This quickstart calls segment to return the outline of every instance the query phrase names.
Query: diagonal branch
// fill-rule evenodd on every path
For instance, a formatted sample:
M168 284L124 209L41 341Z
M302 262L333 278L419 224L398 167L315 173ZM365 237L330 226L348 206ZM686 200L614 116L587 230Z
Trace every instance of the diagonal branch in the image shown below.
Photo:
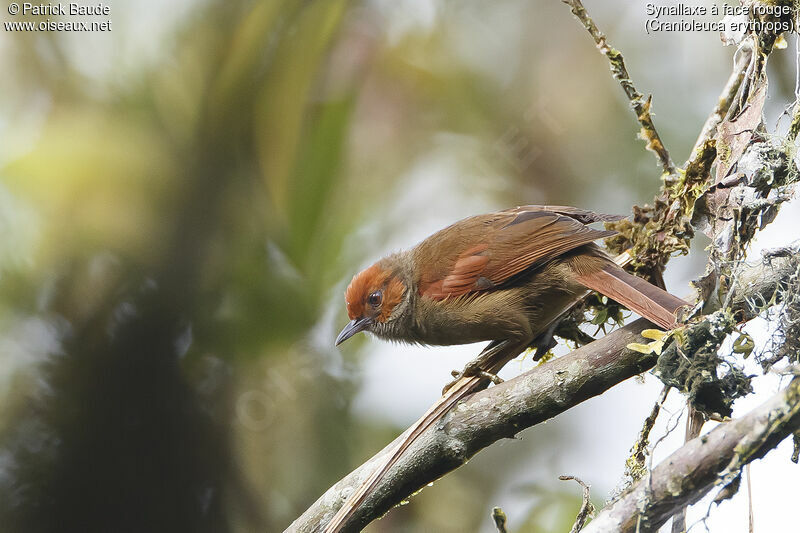
M627 379L652 367L656 361L655 354L644 354L627 349L627 345L639 339L639 333L650 324L641 319L565 356L537 367L518 377L474 394L454 407L439 423L423 432L391 468L345 525L344 531L357 531L426 485L467 462L473 455L500 439L512 437L524 429L547 420ZM375 456L334 485L288 528L289 532L320 532L348 497L372 472L406 435L405 433ZM733 306L741 310L744 319L753 318L754 312L746 302L761 298L766 302L772 298L780 281L794 273L799 259L792 256L775 258L771 264L752 267L742 278L751 281L739 285L740 291L733 300Z
M655 365L656 356L625 349L626 345L639 339L639 333L651 324L641 319L565 356L536 367L523 375L474 394L451 410L437 426L428 428L402 455L345 525L343 531L357 531L429 483L466 463L475 453L501 439L512 437L525 428L543 422L631 377ZM288 528L287 532L320 532L349 495L395 447L395 443L404 440L407 432L331 488Z
M698 501L714 487L726 485L738 477L742 468L753 460L762 457L800 427L800 378L794 378L785 389L766 402L743 417L720 425L708 433L690 441L666 459L627 493L600 512L588 526L583 529L583 533L618 532L654 532L669 519L676 510Z

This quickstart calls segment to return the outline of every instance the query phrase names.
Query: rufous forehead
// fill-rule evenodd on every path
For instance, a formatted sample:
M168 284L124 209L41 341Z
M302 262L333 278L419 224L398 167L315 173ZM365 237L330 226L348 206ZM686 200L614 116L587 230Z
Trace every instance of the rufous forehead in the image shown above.
M355 275L345 292L345 298L347 310L350 319L354 319L363 316L364 310L364 306L367 295L379 288L388 276L388 272L384 276L384 271L376 264L375 264Z
M350 320L364 316L366 298L374 291L385 288L384 292L382 310L379 320L386 320L392 309L400 301L405 290L405 286L396 278L388 279L392 277L392 272L383 269L376 263L354 276L345 293L346 306Z

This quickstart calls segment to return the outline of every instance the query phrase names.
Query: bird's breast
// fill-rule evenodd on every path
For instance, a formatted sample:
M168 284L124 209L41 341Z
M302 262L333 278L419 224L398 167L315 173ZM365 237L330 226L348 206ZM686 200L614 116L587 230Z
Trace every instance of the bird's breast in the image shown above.
M542 332L586 290L572 280L565 266L555 262L539 270L518 278L504 287L441 300L419 297L415 303L414 320L409 330L413 332L414 342L437 345L463 344L484 341L514 339L531 339Z
M517 289L507 289L437 300L424 297L418 298L413 329L417 342L435 345L465 344L490 340L502 339L517 336L529 321L523 295Z

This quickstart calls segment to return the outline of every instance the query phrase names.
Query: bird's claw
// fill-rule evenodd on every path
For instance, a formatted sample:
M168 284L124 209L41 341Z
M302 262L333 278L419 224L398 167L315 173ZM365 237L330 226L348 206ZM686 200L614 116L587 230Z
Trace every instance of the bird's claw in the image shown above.
M476 374L481 377L489 380L496 385L502 383L504 380L497 375L486 371L481 370Z
M497 375L486 371L480 368L480 366L475 360L466 365L464 369L460 371L454 370L450 372L454 379L445 385L442 391L442 395L446 394L448 390L462 378L475 376L483 378L490 381L495 384L501 384L504 380Z

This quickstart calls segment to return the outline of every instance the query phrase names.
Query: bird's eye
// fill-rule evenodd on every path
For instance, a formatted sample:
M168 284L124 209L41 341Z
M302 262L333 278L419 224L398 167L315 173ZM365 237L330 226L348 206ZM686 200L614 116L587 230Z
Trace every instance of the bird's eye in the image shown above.
M382 291L378 290L370 294L367 299L368 304L373 307L377 307L381 304L382 298Z

